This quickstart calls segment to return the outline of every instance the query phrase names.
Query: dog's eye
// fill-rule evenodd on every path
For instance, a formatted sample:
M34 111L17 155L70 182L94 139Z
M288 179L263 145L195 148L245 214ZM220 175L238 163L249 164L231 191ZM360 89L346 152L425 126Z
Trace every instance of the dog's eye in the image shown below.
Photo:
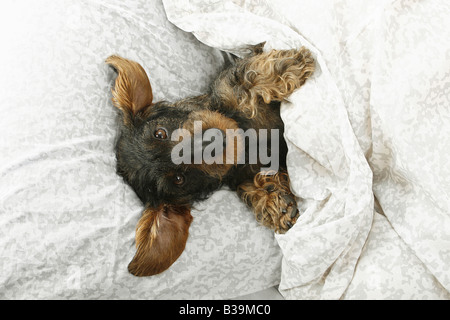
M154 134L155 138L162 139L167 139L168 136L167 131L165 128L158 128L155 132Z
M178 185L182 185L184 183L185 179L183 175L181 174L176 174L174 177L174 181L173 179L174 184Z

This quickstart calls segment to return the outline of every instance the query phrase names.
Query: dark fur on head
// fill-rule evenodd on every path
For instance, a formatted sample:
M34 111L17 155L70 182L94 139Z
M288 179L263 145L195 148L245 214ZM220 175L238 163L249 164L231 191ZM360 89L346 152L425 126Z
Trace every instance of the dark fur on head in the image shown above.
M274 51L263 53L263 43L253 47L249 56L224 70L213 84L207 94L174 102L153 102L152 88L144 70L138 63L113 55L105 61L115 68L118 73L113 92L113 103L121 112L122 119L119 136L116 146L117 171L134 190L146 208L136 230L136 240L137 252L129 267L130 272L138 276L152 275L164 271L175 261L184 249L191 220L190 209L193 203L204 199L224 184L238 191L238 195L253 209L258 220L277 231L286 231L296 220L295 198L290 192L287 179L280 179L277 174L271 178L260 178L259 171L263 164L236 164L237 155L243 153L248 159L250 150L236 147L231 151L224 140L224 154L217 157L225 157L227 150L235 154L234 163L214 164L173 164L171 157L172 148L178 143L170 138L175 129L184 129L193 134L194 121L202 121L202 131L212 128L218 129L225 133L227 129L280 129L279 142L280 172L284 170L287 149L283 136L283 123L279 115L279 103L304 83L314 70L314 62L308 50L304 48L297 50Z
M220 187L222 182L217 178L208 175L196 168L191 168L186 165L174 165L171 159L171 152L173 147L177 142L170 140L170 133L182 126L184 120L188 118L191 111L175 108L162 101L152 106L145 114L139 115L128 125L122 125L116 146L117 164L117 171L134 190L142 202L152 207L157 207L163 203L183 205L189 205L196 201L205 199L210 193ZM164 139L155 138L155 132L160 128L167 130L168 137ZM185 181L181 183L175 179L181 175ZM190 183L187 189L185 183Z

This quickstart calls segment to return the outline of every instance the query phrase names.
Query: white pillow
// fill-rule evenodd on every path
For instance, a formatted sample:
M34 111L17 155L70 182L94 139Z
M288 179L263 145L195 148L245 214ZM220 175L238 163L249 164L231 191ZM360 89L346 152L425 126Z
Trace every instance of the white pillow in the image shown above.
M127 266L134 254L134 230L143 208L135 194L115 172L116 111L112 105L110 89L114 82L114 71L103 63L109 55L117 54L142 63L152 83L155 100L170 100L203 93L224 62L223 54L198 42L193 36L178 29L167 21L161 1L136 0L126 4L121 1L29 1L13 2L0 13L4 25L0 29L0 38L9 45L1 51L2 73L0 80L0 232L0 299L101 298L159 298L229 298L264 289L280 282L281 254L272 232L257 224L252 214L231 191L221 190L193 210L194 219L185 251L170 269L158 276L137 279L128 273Z

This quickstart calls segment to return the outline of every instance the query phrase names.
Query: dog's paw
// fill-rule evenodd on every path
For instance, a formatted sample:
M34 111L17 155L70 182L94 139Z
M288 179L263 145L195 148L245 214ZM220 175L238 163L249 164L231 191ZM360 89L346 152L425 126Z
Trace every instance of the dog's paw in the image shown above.
M290 190L289 185L289 176L285 173L278 173L273 175L256 174L253 182L247 182L240 185L237 190L239 196L254 212L256 220L262 224L272 229L276 232L283 233L289 230L297 221L299 213L295 197Z
M285 232L292 228L299 216L299 212L295 198L292 194L281 194L279 202L280 210L279 221L278 226L279 224L279 232Z
M264 220L264 223L277 232L284 233L294 226L299 216L299 212L296 200L294 195L281 188L275 188L273 184L268 184L263 188L266 192L265 200L265 204L259 215L257 215L257 220Z

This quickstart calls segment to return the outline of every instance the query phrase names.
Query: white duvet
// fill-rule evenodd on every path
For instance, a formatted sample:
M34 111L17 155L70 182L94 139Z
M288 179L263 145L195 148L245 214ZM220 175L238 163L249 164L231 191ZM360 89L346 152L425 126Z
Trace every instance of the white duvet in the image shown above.
M257 1L197 1L163 0L169 20L210 46L237 53L246 44L267 41L266 50L306 46L313 51L317 61L317 70L314 76L282 106L282 117L286 126L285 136L289 146L288 167L293 189L302 205L303 213L292 230L276 237L283 254L280 290L286 298L304 299L373 298L449 298L450 282L450 79L450 3L446 1ZM380 206L375 206L375 198Z

